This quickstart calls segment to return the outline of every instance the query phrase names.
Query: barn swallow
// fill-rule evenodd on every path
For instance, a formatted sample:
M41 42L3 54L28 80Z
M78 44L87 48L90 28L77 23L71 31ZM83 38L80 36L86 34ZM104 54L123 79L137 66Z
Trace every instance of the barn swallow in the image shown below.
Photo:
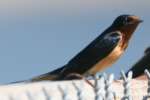
M138 63L136 63L131 67L132 68L128 70L126 74L126 76L128 72L131 71L133 72L133 78L136 78L141 76L144 75L144 70L146 69L150 71L150 47L149 47L145 50L144 55L141 59L136 62Z
M80 52L74 57L65 65L64 66L53 71L36 77L30 80L32 81L51 80L57 80L72 79L81 78L81 74L83 77L89 75L93 75L102 70L113 64L124 52L128 45L130 39L137 27L142 21L138 16L130 15L119 15L114 21L110 27L109 27L104 31L94 40Z

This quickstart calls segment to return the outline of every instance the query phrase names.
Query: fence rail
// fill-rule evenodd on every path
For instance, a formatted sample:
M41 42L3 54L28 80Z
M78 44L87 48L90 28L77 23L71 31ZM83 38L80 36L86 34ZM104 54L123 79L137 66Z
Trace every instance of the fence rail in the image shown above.
M147 69L145 72L146 76L147 74L148 80L138 80L132 79L132 72L129 72L127 77L123 71L121 72L123 80L114 80L114 76L113 74L109 75L104 75L100 77L95 77L93 81L92 79L90 82L95 86L93 87L83 80L65 81L55 81L57 82L49 81L42 82L28 83L20 83L0 86L0 100L146 100L150 99L150 74Z

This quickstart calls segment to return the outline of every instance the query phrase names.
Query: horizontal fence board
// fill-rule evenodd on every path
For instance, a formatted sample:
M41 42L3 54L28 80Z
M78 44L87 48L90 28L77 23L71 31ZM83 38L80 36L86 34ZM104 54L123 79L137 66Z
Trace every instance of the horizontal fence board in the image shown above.
M31 83L21 83L6 85L1 85L0 88L0 100L79 100L79 98L82 100L96 100L95 97L95 95L94 88L92 87L83 80L78 80L74 81L58 81L54 82L50 81L39 82ZM130 83L131 83L131 94L133 98L133 100L143 100L143 97L147 95L148 81L149 80L138 80L132 79ZM118 80L116 81L115 81L111 84L112 90L116 94L116 98L117 100L121 100L124 95L123 93L124 91L123 82L122 80ZM74 83L80 90L80 91L75 88ZM94 84L94 80L91 80L91 83ZM80 94L80 98L79 96Z

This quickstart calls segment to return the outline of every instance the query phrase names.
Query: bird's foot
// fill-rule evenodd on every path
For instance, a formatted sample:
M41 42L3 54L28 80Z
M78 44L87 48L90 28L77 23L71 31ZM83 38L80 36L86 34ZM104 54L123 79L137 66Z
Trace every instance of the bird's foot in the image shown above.
M85 80L86 84L87 83L94 88L94 85L87 79L83 76L77 73L72 73L68 75L63 79L66 80L70 80L81 79Z

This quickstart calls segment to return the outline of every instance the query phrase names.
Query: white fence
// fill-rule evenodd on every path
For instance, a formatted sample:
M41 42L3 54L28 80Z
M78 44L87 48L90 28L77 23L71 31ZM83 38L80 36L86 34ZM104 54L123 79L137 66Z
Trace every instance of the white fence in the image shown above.
M123 71L122 74L123 80L114 80L114 78L113 74L111 75L104 75L99 78L100 77L95 77L95 79L90 81L94 86L95 87L93 87L83 80L65 81L55 81L57 82L49 81L42 82L28 83L19 83L15 84L5 85L0 86L0 100L146 100L150 99L150 74L146 69L145 74L147 75L148 79L149 80L138 80L132 79L132 72L129 72L127 78L124 73Z

